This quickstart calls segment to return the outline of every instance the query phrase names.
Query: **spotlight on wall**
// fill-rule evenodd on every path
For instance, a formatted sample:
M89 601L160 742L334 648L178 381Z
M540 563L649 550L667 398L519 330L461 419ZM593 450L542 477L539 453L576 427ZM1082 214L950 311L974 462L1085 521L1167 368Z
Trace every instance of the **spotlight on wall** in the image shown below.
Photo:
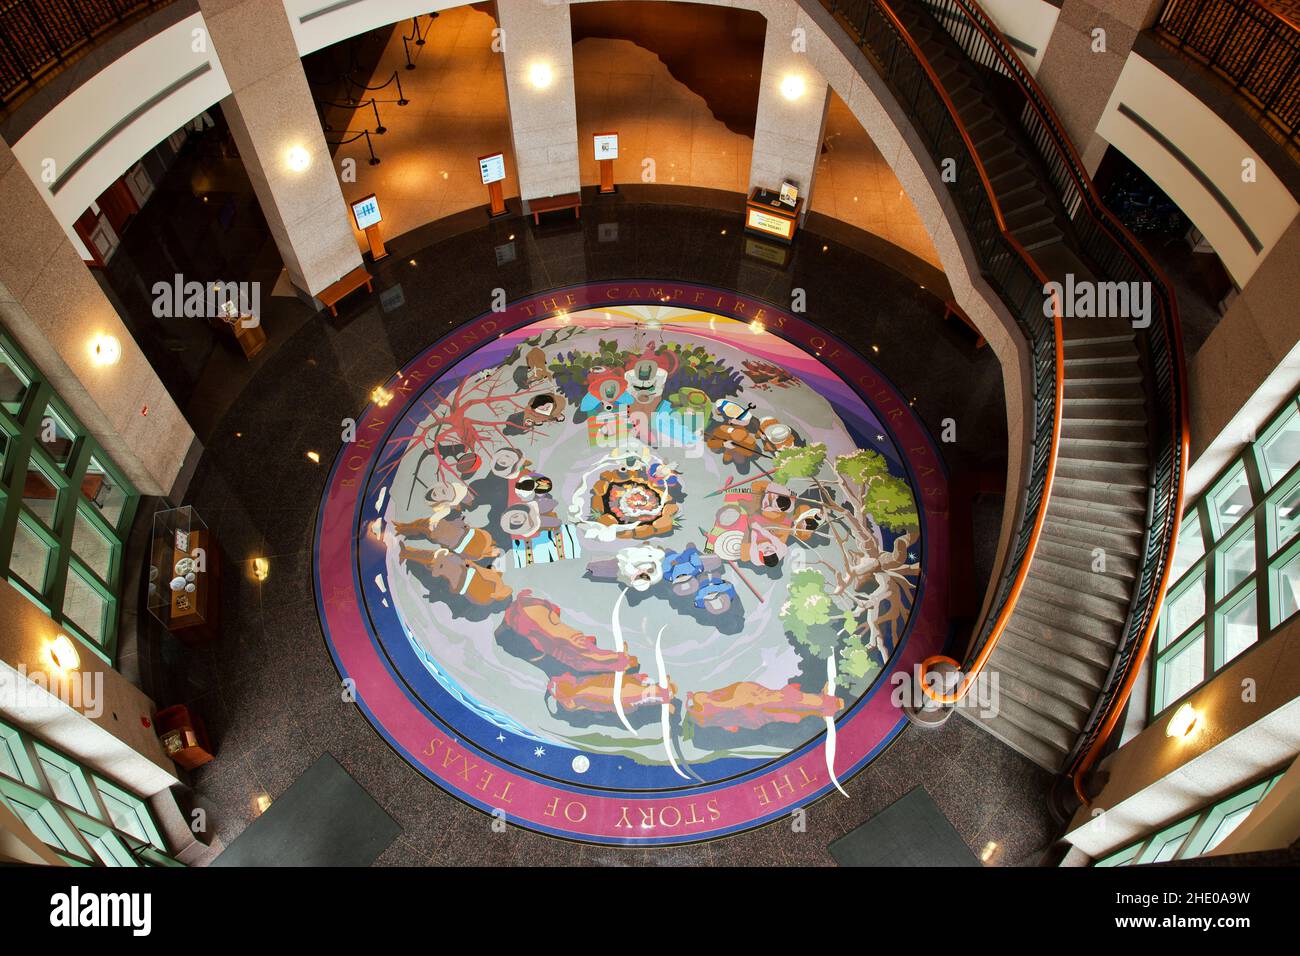
M300 173L305 171L311 166L311 156L307 149L299 144L290 148L286 155L286 160L290 170Z
M55 667L62 671L76 670L80 664L80 658L76 646L68 636L60 633L48 642L48 654Z
M805 80L799 75L792 74L787 76L782 80L780 88L783 95L787 100L793 101L799 99L803 94L805 90Z
M91 339L89 349L93 364L100 366L110 366L116 364L121 359L121 344L117 338L108 334L98 334Z
M533 86L538 89L544 89L550 86L553 80L553 73L551 68L548 64L541 62L537 62L532 65L529 70L529 79Z
M1184 703L1177 709L1166 728L1166 735L1171 738L1188 738L1197 730L1200 724L1200 713L1188 703Z
M269 560L264 557L255 557L252 562L252 574L254 579L260 582L267 580L269 576Z

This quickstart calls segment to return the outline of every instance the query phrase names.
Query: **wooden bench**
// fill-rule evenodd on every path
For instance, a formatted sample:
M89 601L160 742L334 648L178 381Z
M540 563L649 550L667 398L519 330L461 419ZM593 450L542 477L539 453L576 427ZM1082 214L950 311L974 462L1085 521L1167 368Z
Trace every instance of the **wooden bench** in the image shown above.
M539 224L539 218L542 213L571 209L575 211L575 218L580 219L580 193L573 193L537 198L528 200L535 225Z
M364 285L368 292L373 292L373 278L363 266L359 266L315 295L329 310L332 316L337 317L337 303L352 292Z

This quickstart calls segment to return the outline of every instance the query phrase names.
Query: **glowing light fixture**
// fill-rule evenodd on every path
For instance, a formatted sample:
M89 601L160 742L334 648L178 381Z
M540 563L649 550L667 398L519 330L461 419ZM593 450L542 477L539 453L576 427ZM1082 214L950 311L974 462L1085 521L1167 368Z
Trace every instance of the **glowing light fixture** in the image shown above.
M265 581L269 576L269 560L264 557L258 557L253 559L252 564L252 569L253 577L258 581Z
M794 74L789 74L781 82L780 88L783 95L787 100L793 101L799 99L803 94L805 90L805 81L801 76Z
M320 456L318 452L314 451L309 451L305 453L307 458L314 463L319 464L320 460Z
M74 643L68 636L61 633L48 642L48 654L55 667L62 671L76 670L80 664L80 656Z
M258 817L270 807L272 800L268 794L263 793L257 795L252 803Z
M1171 738L1188 738L1197 730L1200 724L1200 713L1188 703L1184 703L1177 709L1166 728L1166 735Z
M373 403L379 407L386 407L392 400L394 396L393 393L387 390L382 386L376 386L370 396Z
M756 335L761 334L765 329L764 324L758 320L752 320L749 324L750 332Z
M553 81L553 72L549 64L542 62L533 63L529 70L529 79L533 86L538 89L544 89L550 86Z
M108 334L98 334L91 339L90 346L90 352L93 363L98 366L110 366L117 363L121 357L121 342L115 337Z
M300 145L295 145L289 149L286 155L286 160L290 169L295 172L304 172L311 166L311 156L307 149Z

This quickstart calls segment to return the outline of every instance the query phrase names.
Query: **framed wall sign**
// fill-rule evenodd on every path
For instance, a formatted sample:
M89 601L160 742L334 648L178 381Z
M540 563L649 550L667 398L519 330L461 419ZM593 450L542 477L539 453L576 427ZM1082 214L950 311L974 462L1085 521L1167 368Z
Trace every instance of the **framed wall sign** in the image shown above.
M506 175L504 157L502 152L479 157L480 174L483 184L487 185L504 180Z
M594 157L597 161L618 159L618 132L594 134Z
M381 222L382 218L376 196L372 194L352 203L351 208L356 222L357 228L363 231Z
M750 207L747 211L746 227L757 232L773 236L788 241L792 239L795 231L795 221L791 218L772 214L756 208Z

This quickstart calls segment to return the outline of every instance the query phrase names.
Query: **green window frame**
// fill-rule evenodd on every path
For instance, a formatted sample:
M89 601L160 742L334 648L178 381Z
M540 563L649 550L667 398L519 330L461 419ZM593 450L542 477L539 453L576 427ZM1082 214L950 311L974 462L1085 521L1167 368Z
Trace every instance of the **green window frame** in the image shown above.
M1149 712L1153 722L1209 680L1214 674L1268 638L1300 609L1300 392L1284 403L1261 433L1221 471L1204 495L1187 506L1173 565L1175 575L1162 608L1154 650Z
M76 866L184 866L170 856L164 839L147 801L99 775L91 772L60 751L14 727L0 721L0 800L64 861Z
M1248 816L1284 774L1278 773L1263 779L1184 818L1142 839L1093 862L1094 867L1112 867L1190 859L1211 852Z
M0 566L7 580L82 645L113 666L116 662L118 620L121 596L125 542L139 501L139 494L61 400L52 386L4 332L0 329Z

